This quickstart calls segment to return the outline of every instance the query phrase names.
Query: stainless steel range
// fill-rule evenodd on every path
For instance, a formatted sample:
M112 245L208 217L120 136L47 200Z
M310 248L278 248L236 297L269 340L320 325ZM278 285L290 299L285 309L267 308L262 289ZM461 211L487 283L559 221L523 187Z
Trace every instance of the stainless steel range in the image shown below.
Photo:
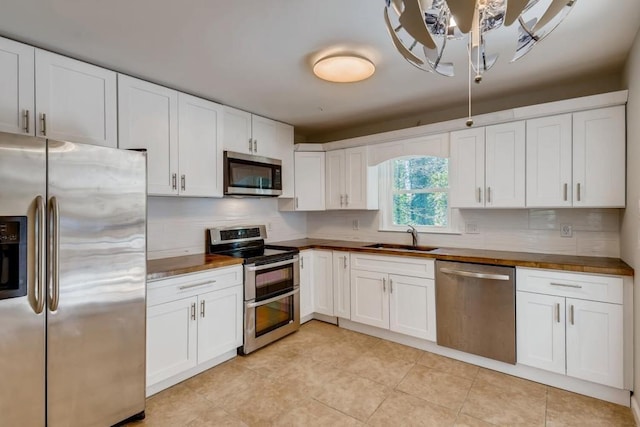
M299 250L265 245L266 231L263 225L208 229L207 235L207 253L244 258L244 345L239 350L240 354L247 354L287 335L300 328L299 293Z

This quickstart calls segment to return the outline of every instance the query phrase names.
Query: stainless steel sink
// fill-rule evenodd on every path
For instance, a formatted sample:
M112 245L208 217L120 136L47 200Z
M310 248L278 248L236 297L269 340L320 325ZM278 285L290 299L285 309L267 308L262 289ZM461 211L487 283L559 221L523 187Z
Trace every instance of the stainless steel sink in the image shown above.
M389 250L400 251L409 251L426 252L430 252L439 249L438 247L424 246L417 246L396 244L384 243L377 243L375 244L364 246L368 248Z

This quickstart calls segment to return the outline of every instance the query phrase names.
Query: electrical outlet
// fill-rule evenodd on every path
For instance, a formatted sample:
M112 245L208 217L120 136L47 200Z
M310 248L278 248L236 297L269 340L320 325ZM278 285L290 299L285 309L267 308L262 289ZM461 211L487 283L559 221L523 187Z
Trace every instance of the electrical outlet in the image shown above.
M465 232L468 234L479 234L479 231L477 223L473 222L470 222L465 224Z
M359 230L359 221L358 219L354 219L353 222L353 230Z
M560 226L561 232L561 237L572 237L572 225L570 224L561 224L561 228Z

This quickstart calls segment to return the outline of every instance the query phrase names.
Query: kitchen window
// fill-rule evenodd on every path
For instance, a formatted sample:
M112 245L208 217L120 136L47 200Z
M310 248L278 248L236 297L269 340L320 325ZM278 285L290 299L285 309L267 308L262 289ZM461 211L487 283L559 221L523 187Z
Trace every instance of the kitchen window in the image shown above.
M389 231L406 231L408 223L414 226L421 232L429 232L442 233L455 232L454 222L449 204L449 165L448 158L428 156L408 157L391 159L381 165L380 176L381 191L380 195L381 229Z

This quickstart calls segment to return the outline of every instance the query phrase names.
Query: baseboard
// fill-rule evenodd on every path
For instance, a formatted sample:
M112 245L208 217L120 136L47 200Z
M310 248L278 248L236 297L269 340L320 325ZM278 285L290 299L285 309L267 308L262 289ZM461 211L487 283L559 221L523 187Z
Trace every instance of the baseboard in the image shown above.
M637 395L632 395L631 398L631 408L634 418L636 425L640 425L640 405L638 401Z

